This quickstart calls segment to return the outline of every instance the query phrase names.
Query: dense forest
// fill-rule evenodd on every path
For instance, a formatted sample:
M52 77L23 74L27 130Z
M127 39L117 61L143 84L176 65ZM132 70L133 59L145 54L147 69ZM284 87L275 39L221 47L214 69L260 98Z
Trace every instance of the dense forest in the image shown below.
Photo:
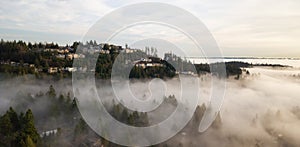
M34 117L32 112L29 108L24 115L24 113L17 114L13 108L10 108L5 114L0 117L0 146L4 146L9 147L9 146L16 147L33 147L36 145L42 144L38 133L35 127L34 122Z
M53 76L54 79L61 79L71 77L74 58L80 58L81 54L76 54L77 46L99 47L99 53L95 71L96 78L103 79L108 79L111 75L111 70L115 60L121 52L127 50L120 46L105 44L97 44L96 41L91 41L84 44L80 42L75 42L71 45L60 46L54 43L35 43L20 41L4 41L3 38L0 42L0 72L11 76L20 75L33 74L38 78L42 78L46 76ZM209 65L207 64L194 64L175 55L165 54L165 57L156 63L160 64L162 66L148 66L144 67L134 66L130 73L129 78L151 78L155 77L162 78L171 78L175 76L179 73L194 73L201 74L210 72L210 68L218 67L218 63ZM151 50L146 47L145 51L138 49L128 53L122 54L123 58L121 62L130 62L126 64L135 64L137 60L140 60L141 58L156 57L156 49L151 48ZM246 66L242 63L226 63L227 76L238 75L242 72L241 68ZM166 58L166 55L171 56L171 58ZM247 65L248 67L252 65Z

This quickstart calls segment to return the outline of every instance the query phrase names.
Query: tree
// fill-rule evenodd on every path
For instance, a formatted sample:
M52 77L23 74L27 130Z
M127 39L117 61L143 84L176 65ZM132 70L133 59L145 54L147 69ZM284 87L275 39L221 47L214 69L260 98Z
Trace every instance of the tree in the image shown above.
M50 85L49 89L47 93L47 95L53 98L56 97L56 92L53 86L54 85Z
M250 73L247 69L246 74L249 75L250 75Z
M3 136L7 136L11 134L12 134L13 130L13 124L12 124L9 116L7 113L3 115L0 120L0 134L5 135Z
M30 136L27 136L26 139L26 147L35 147L36 146L32 139L31 140Z
M75 97L72 102L72 107L73 111L75 109L77 109L77 99Z
M27 134L28 134L30 138L31 138L33 142L37 143L39 139L39 134L38 134L34 124L34 117L32 112L30 108L29 111L28 109L24 117L24 126L23 131Z
M70 92L67 93L66 103L69 104L71 103L71 99Z
M28 48L31 49L33 48L33 46L31 42L28 43Z
M60 94L58 100L60 104L63 104L65 99L63 94Z
M37 57L35 60L35 63L34 63L36 67L39 67L40 65L40 63Z
M7 112L8 115L10 119L10 123L11 123L13 128L12 129L13 132L15 132L19 130L21 126L20 127L20 122L18 116L18 115L12 107L11 106Z
M119 120L121 117L120 118L121 110L120 105L118 104L116 105L114 105L113 108L113 114L112 114L115 118Z
M74 50L75 53L77 49L77 47L78 47L80 43L78 42L73 42L73 45L71 46Z
M81 118L80 119L77 125L75 126L74 135L75 138L73 139L75 139L81 135L86 134L88 131L88 127L85 121Z
M222 120L220 114L220 112L217 112L216 115L216 117L213 123L212 122L212 127L218 129L220 128L222 124Z
M127 109L123 109L123 111L121 115L120 121L123 122L127 123L128 119L128 110Z
M152 46L151 48L151 53L152 57L154 53L154 48Z
M103 49L104 50L109 50L110 46L109 48L109 44L104 44Z
M13 108L10 108L4 115L0 117L0 146L12 146L31 147L35 147L35 145L39 140L39 136L36 129L35 130L34 122L34 118L32 113L30 109L27 111L25 115L22 113L18 116L16 112L15 112Z

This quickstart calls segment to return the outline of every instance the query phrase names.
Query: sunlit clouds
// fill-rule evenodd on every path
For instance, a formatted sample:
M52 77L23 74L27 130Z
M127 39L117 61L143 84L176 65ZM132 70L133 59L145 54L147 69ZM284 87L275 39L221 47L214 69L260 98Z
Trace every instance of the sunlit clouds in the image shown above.
M204 0L200 1L166 0L164 3L175 5L188 11L199 18L209 29L217 41L225 56L251 56L300 57L300 44L298 41L300 38L300 2L296 0L289 0L285 1L275 0L229 0L225 1L219 0ZM81 40L82 36L87 32L89 28L103 16L108 13L120 7L139 2L143 2L145 0L118 0L114 1L104 0L91 0L87 1L81 0L11 0L2 0L0 3L0 26L1 38L8 40L16 40L57 42L61 44L70 44L74 41ZM177 42L184 41L179 38L175 38ZM196 26L191 26L192 29L198 30ZM171 33L166 30L159 33ZM121 41L119 45L125 45ZM155 0L149 2L160 2ZM157 10L158 15L161 10ZM140 35L146 35L141 33Z

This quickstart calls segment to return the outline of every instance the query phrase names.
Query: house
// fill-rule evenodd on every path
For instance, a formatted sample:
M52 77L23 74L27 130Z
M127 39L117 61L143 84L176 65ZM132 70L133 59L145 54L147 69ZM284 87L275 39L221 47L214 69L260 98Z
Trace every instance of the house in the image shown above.
M51 135L56 135L58 133L58 129L54 129L54 130L45 131L40 134L41 139L42 138L47 137Z
M100 54L109 54L111 52L108 50L102 50L104 49L100 50Z
M65 57L65 55L63 54L59 54L55 57L62 59L66 58Z
M66 58L69 59L73 59L73 54L68 54Z
M51 67L48 69L48 73L57 73L58 72L58 68L56 67Z
M69 72L73 72L77 71L77 69L73 67L66 67L65 70Z
M181 72L180 73L180 74L187 75L197 76L198 74L193 73L195 72L189 71L183 71Z
M60 49L56 51L61 54L69 53L69 50L67 49Z
M137 67L147 68L146 67L146 62L142 61L138 62L134 65Z
M155 57L149 57L147 58L143 58L139 60L134 62L136 67L140 67L144 68L149 67L163 67L164 65L162 61L162 59Z
M123 50L123 52L128 53L133 53L137 51L138 50L134 49L127 48Z
M75 58L73 59L81 58L85 58L85 55L83 54L77 54L71 53L73 54L68 54L67 57L67 59L72 59Z
M55 52L55 51L59 52L59 48L55 49L50 48L47 48L43 50L45 51L48 52L46 51L51 52Z

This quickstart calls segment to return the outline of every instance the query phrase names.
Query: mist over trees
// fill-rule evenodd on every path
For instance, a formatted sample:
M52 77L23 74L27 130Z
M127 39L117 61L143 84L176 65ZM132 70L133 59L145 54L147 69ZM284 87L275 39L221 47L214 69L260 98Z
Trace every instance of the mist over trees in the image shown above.
M203 146L211 147L216 146L227 145L238 147L243 145L260 147L265 146L298 146L299 142L296 135L298 131L300 119L300 115L299 103L296 101L297 95L291 91L299 88L299 84L296 84L299 78L294 76L298 71L293 72L277 69L270 70L264 69L252 68L247 70L252 74L241 73L239 81L229 77L227 85L228 94L224 101L224 105L212 126L205 133L199 133L197 129L203 115L207 108L207 102L200 103L196 110L192 119L185 128L169 140L155 146L163 147L166 146L190 146L194 147ZM16 89L14 96L6 96L12 101L11 108L1 114L0 133L1 145L9 146L10 142L24 144L27 146L80 146L118 146L98 136L85 122L81 117L77 109L77 102L65 85L59 86L59 84L49 82L45 82L44 86L38 86L35 92L30 93L24 92L18 92L19 87L14 85L8 89ZM134 126L148 126L153 124L152 115L149 113L144 113L128 110L118 102L111 102L107 107L108 112L119 121L126 124ZM200 79L204 86L201 90L205 97L209 97L209 89L208 85L211 77L204 75ZM173 106L177 105L176 96L171 95L166 97L160 112L166 111L166 104ZM32 78L28 80L23 87L31 87L28 83L36 84L31 82ZM28 122L26 126L20 126L21 119ZM271 88L282 89L275 92ZM26 130L26 133L18 133ZM282 85L285 87L291 85L287 88L281 87ZM35 137L37 132L39 137ZM171 82L169 79L165 82ZM1 103L3 102L3 98L1 98Z
M65 48L72 56L81 42L75 42L71 45L61 46L55 43L26 43L22 41L0 41L0 82L2 90L0 97L0 146L20 146L24 147L43 146L88 146L119 147L119 146L102 138L93 131L81 116L77 107L79 103L72 94L70 78L72 72L65 72L66 68L71 67L75 56L67 58ZM299 69L290 69L290 67L277 64L255 64L239 62L225 62L228 84L228 93L224 103L224 108L216 114L216 119L208 130L200 134L197 129L209 102L199 103L194 115L186 127L175 136L165 142L153 146L163 147L172 146L186 146L193 147L204 146L208 147L229 145L233 147L248 146L262 147L267 146L300 146L298 139L300 118L300 105L296 99L298 95L293 92L299 90ZM204 64L195 64L169 53L169 58L160 59L156 57L157 52L155 48L147 47L144 52L139 50L134 53L126 53L120 60L125 63L130 59L137 65L132 68L129 77L137 86L140 93L144 92L138 82L134 81L141 79L145 82L154 78L160 78L172 85L173 80L178 78L176 74L189 74L189 76L197 76L203 87L201 94L209 98L210 79L223 77L211 72L211 68L218 68L222 63ZM149 126L158 122L164 117L154 120L151 112L147 113L129 110L119 103L109 100L107 107L108 112L117 120L127 125L139 127ZM104 53L99 53L95 73L98 85L106 87L111 74L111 69L114 61L119 55L120 46L105 44L103 46ZM171 113L178 103L175 95L166 95L162 104L158 111L161 116ZM94 41L89 41L88 45L99 45ZM196 75L185 72L194 70ZM30 89L33 84L37 84L34 88ZM51 67L58 67L57 71ZM172 106L167 110L165 106ZM152 66L156 64L160 66Z

